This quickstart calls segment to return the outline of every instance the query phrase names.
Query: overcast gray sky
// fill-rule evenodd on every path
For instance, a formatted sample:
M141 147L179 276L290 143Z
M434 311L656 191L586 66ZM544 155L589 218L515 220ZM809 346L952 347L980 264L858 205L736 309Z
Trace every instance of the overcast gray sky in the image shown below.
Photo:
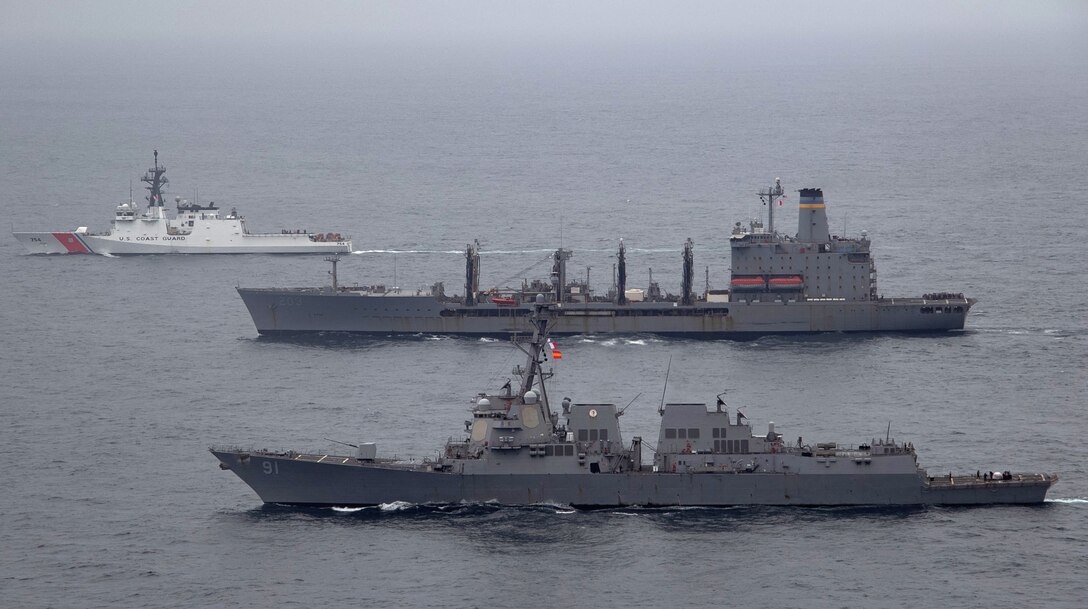
M0 38L10 43L64 41L141 42L153 39L174 44L220 41L255 42L319 41L324 42L378 41L507 42L619 41L624 42L723 37L755 38L756 32L766 37L845 36L871 37L892 36L1070 36L1088 29L1088 2L1081 0L956 0L848 1L828 2L806 1L590 1L565 2L506 0L441 1L437 0L325 1L276 0L0 0Z

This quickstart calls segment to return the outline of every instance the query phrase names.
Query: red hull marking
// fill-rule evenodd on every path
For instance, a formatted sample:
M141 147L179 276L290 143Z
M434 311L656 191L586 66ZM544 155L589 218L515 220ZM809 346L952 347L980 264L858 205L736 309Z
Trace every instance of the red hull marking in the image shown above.
M53 236L66 248L68 253L74 253L89 254L93 252L82 242L77 235L71 232L53 232Z

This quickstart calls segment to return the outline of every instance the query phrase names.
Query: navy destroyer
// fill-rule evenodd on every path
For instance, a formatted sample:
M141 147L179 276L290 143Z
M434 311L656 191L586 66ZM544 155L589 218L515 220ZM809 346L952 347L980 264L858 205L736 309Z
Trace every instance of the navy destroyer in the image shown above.
M820 506L835 505L1038 504L1057 480L1056 474L982 471L966 475L930 475L918 465L914 444L883 437L850 447L829 443L788 442L769 423L765 434L757 434L738 408L734 418L719 394L715 407L699 403L662 403L660 428L651 464L643 464L643 441L639 436L625 444L618 423L624 410L613 404L577 403L564 397L558 413L552 410L546 381L553 377L553 369L543 369L549 353L547 308L541 295L530 318L533 337L519 347L528 355L525 365L514 368L518 383L507 382L498 392L477 394L462 439L451 439L437 456L414 463L378 457L375 443L359 444L351 455L211 447L222 468L234 472L266 503L317 506L372 506L400 501L418 504L445 504L489 502L511 505L554 503L577 507L777 505Z
M681 294L665 294L652 279L646 289L627 289L625 245L620 241L615 286L605 296L592 294L586 281L568 280L567 265L572 250L557 249L550 279L526 281L517 289L480 290L479 243L469 245L465 250L466 264L464 296L447 296L441 281L427 290L409 294L382 286L350 287L338 285L334 258L332 286L311 288L237 288L260 335L330 332L389 334L509 335L530 332L530 306L539 294L556 306L557 320L552 334L650 333L668 336L714 338L740 338L779 333L842 332L938 332L962 329L974 300L957 293L940 291L909 298L886 298L878 293L876 267L870 252L870 241L864 233L857 239L830 235L822 189L800 190L798 232L791 237L775 231L773 210L785 194L780 181L758 193L770 211L766 228L761 222L735 223L730 237L732 273L728 289L697 294L694 289L694 244L690 239L683 245Z
M234 209L225 214L214 202L204 205L175 197L176 215L172 219L168 216L164 199L165 186L170 182L165 175L166 167L160 164L155 149L154 164L141 179L148 191L146 208L142 211L132 198L117 205L110 230L95 232L81 226L75 230L39 232L13 232L14 237L32 254L94 254L117 255L152 254L307 253L347 253L352 251L351 239L338 233L313 233L300 229L282 230L278 233L250 233L245 218Z

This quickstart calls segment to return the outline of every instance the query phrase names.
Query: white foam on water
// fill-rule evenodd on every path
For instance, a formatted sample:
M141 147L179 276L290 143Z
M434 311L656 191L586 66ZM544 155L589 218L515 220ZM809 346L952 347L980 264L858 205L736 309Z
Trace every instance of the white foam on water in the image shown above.
M395 501L393 502L380 504L379 509L383 512L393 512L406 510L415 506L415 504L403 501Z
M464 255L465 250L419 250L372 249L368 250L357 250L350 252L354 254L435 254ZM555 251L552 249L529 249L525 250L482 250L479 252L481 256L494 255L510 255L540 253L549 253Z
M571 514L576 513L576 510L567 504L552 502L543 502L532 504L535 506L545 507L554 509L556 514Z
M457 250L398 250L376 249L370 250L358 250L352 251L352 254L459 254L464 252Z
M334 512L341 513L355 513L367 509L364 507L339 507L335 506L331 508Z
M1083 504L1088 503L1088 498L1055 498L1051 499L1045 499L1044 502L1049 503L1078 504Z

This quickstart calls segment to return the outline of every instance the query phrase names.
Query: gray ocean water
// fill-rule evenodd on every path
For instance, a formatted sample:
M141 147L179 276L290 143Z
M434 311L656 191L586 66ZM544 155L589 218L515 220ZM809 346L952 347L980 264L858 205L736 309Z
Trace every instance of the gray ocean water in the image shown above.
M772 420L785 435L855 444L886 433L914 443L930 471L1015 470L1057 472L1062 478L1044 506L965 509L737 509L579 512L552 505L529 508L390 506L354 512L265 507L206 451L212 443L336 451L331 441L377 440L381 452L425 458L460 430L473 394L502 384L518 353L507 343L434 336L280 341L259 339L234 287L315 285L329 281L322 258L255 256L44 257L24 255L11 235L0 238L0 459L0 605L8 607L661 606L844 607L1083 607L1088 596L1088 428L1083 415L1088 389L1088 185L1088 63L1083 56L958 53L768 57L720 52L489 53L487 49L440 53L395 48L369 54L191 54L7 55L0 92L0 209L16 230L102 228L157 149L172 181L167 194L237 207L257 231L294 228L351 233L358 251L340 264L340 281L420 287L439 280L460 293L464 244L479 238L484 252L482 285L501 285L546 275L540 261L561 244L576 251L570 267L606 290L619 238L628 245L629 286L644 286L651 272L667 291L679 292L682 242L696 242L697 284L726 287L731 224L761 212L753 194L779 176L788 189L824 187L833 233L870 235L885 296L954 290L979 299L963 333L934 337L832 335L705 342L602 336L564 339L553 391L580 401L634 402L622 421L626 436L657 437L656 407L670 356L669 401L709 401L722 390L760 426ZM795 194L777 215L780 229L795 231Z

